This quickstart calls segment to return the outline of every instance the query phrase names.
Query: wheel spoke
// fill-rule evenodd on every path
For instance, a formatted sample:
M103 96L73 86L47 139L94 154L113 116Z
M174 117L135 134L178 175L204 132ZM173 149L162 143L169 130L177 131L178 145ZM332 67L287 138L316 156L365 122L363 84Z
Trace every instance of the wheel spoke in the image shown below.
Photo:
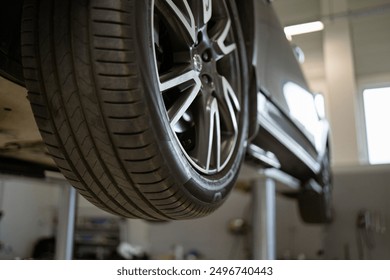
M163 92L174 88L178 88L181 92L182 91L180 96L168 110L168 114L172 128L176 124L188 109L194 101L198 94L202 85L197 72L191 70L184 73L177 75L173 76L172 74L166 74L159 79L164 81L160 83L160 91Z
M209 115L209 123L210 123L208 132L209 136L209 140L207 154L206 171L210 170L211 160L213 155L215 157L214 161L218 172L221 165L221 136L220 119L219 112L218 103L216 98L214 98L211 103Z
M228 35L231 28L231 20L229 17L224 23L223 31L220 33L216 40L216 45L217 43L218 48L221 52L221 56L225 56L236 50L237 47L235 43L233 43L227 46L226 45L225 41L226 41Z
M183 116L190 106L192 105L198 94L200 89L200 82L199 81L194 87L189 90L186 91L175 103L168 111L171 126L174 127L177 123Z
M199 127L197 140L198 146L197 144L196 158L204 167L207 172L208 172L212 169L220 170L221 166L221 129L218 102L216 98L213 98L209 103L204 110L204 115L200 115L199 122Z
M209 22L212 16L212 0L202 0L203 8L203 23L206 24Z
M166 4L167 3L174 14L174 16L179 25L183 28L186 34L186 35L192 44L197 42L197 34L195 18L193 13L189 5L187 0L179 0L174 2L173 0L165 0ZM174 3L177 2L178 4Z
M185 71L183 67L175 67L177 68L173 69L169 72L160 76L160 91L163 92L167 90L171 89L175 87L178 87L192 80L195 81L199 80L198 76L200 75L195 71L193 70L188 70L188 67L185 67Z
M236 114L241 111L241 107L239 101L235 92L232 87L228 81L225 77L221 76L220 79L220 85L222 89L223 93L223 98L225 102L223 103L221 102L220 106L225 105L227 110L222 110L226 114L222 114L227 126L232 128L232 132L236 135L238 132L238 124Z

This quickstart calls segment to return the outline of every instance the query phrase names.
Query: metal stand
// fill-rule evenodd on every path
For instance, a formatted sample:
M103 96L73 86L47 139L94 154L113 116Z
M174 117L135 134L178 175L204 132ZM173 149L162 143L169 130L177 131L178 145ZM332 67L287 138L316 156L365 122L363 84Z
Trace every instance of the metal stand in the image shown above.
M3 214L3 206L4 198L5 186L4 181L0 179L0 252L4 244L3 243L1 239L1 222Z
M261 172L259 176L252 181L252 193L253 213L252 217L253 233L253 259L258 260L272 260L276 259L276 192L283 190L291 190L295 191L299 189L299 181L284 173L276 169L268 169Z
M56 243L56 253L55 258L58 260L71 260L73 257L74 234L76 213L77 199L77 193L75 189L67 184L63 186L61 200L59 208L58 217L58 223Z
M60 173L54 172L45 172L45 176L49 182L57 184L62 188L60 196L60 200L58 212L58 222L57 229L56 242L55 259L60 260L70 260L73 258L74 240L74 235L76 215L77 205L77 192L66 180Z
M253 227L253 259L260 260L274 260L276 255L276 191L275 180L266 177L254 181L252 191L253 219L252 223Z

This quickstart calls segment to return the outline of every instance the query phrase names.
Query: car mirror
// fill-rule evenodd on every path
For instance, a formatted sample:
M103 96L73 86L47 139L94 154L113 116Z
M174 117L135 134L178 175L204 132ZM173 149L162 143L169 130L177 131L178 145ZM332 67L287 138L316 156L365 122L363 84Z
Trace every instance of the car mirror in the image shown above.
M295 56L297 60L300 64L303 64L305 61L305 55L303 51L300 47L296 45L292 45L292 48Z

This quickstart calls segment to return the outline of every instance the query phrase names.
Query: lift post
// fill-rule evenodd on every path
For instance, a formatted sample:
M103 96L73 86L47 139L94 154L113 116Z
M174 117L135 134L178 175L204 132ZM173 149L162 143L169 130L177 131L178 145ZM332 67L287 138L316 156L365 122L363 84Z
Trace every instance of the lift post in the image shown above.
M75 222L76 216L77 197L77 193L75 189L67 184L62 186L62 195L59 207L58 222L55 257L58 260L69 260L73 259L74 237Z
M252 257L256 260L276 260L276 193L282 191L297 191L300 187L300 182L296 179L277 169L271 169L266 169L256 173L256 174L252 179L252 203L253 207L252 220L252 244L253 252Z
M45 173L47 180L58 185L62 188L61 193L58 212L58 220L56 240L55 259L58 260L69 260L73 259L74 243L74 238L75 226L77 207L77 192L66 180L60 173L50 172Z

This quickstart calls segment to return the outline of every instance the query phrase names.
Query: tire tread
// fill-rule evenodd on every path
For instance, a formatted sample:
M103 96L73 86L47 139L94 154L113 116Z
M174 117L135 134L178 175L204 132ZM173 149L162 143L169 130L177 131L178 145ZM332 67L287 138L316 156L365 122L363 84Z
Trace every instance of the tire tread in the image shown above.
M133 38L136 33L131 7L136 1L85 1L26 0L23 8L22 36L24 73L33 111L41 133L50 153L65 176L80 193L92 203L109 212L126 217L154 220L182 219L196 217L212 211L208 205L197 207L197 201L191 201L186 193L175 181L173 176L166 167L166 162L158 150L156 140L150 128L149 114L142 91L140 78L137 69L137 57L133 51L135 42ZM119 47L112 46L112 40L120 41Z

